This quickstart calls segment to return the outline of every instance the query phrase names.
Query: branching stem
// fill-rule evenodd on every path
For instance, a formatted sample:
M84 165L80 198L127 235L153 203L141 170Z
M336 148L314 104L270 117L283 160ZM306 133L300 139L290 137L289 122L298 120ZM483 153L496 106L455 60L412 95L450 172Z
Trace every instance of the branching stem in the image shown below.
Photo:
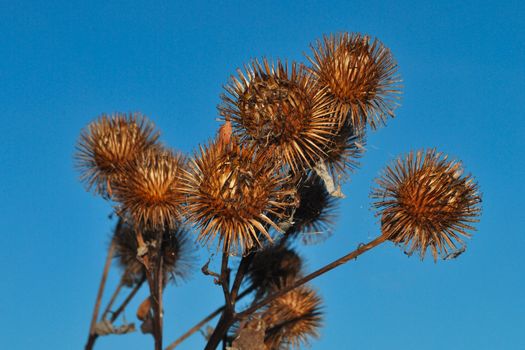
M124 285L123 279L124 281L124 274L123 276L120 280L118 285L111 297L101 317L103 319L105 319L108 313L113 305L121 290Z
M380 236L366 244L359 245L357 249L321 268L285 287L263 299L247 309L235 315L234 320L241 320L277 298L302 285L323 274L351 260L356 258L360 255L386 241L388 237Z
M217 316L222 313L226 306L224 305L215 310L207 316L200 321L194 326L169 345L165 350L172 350L176 348L180 344L196 332L200 330L207 323ZM242 292L238 295L237 300L239 300L253 291L254 287L250 287Z

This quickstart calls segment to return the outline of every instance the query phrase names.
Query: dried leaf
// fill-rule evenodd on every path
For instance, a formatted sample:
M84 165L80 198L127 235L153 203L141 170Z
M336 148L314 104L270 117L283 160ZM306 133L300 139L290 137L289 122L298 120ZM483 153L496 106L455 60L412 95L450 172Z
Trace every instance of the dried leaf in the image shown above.
M345 196L341 190L341 186L339 183L336 185L334 180L330 174L329 170L326 165L323 161L317 163L314 167L314 169L318 176L323 180L327 190L331 196L338 198L345 198Z
M103 336L111 334L125 334L135 332L135 327L134 323L126 324L116 327L108 320L104 319L96 324L94 330L95 334L100 335L98 336Z
M264 342L265 337L266 325L264 321L260 318L256 318L245 323L241 328L237 337L233 342L230 350L268 350Z
M151 305L150 297L148 297L140 304L138 309L136 315L139 320L144 321L148 318L150 313Z

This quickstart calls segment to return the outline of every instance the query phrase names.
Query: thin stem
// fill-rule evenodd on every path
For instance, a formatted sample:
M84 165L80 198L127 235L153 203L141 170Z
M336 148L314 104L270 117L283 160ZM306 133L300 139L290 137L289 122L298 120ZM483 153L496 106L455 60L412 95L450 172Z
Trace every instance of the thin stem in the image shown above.
M234 319L234 314L232 310L226 305L218 322L204 349L205 350L215 350L223 338L223 336L227 331L231 324Z
M102 298L105 287L106 282L114 252L115 248L115 241L114 237L113 237L108 251L101 280L98 291L90 325L90 328L87 342L85 348L86 350L90 350L93 348L96 337L95 328L97 322L99 310L101 305ZM121 222L120 219L115 230L115 231L119 230L121 226Z
M201 329L204 325L210 321L222 312L225 308L225 306L223 305L207 316L181 336L169 345L165 350L172 350L189 337L196 332Z
M132 290L130 293L122 303L118 309L113 313L112 312L112 316L109 320L113 323L124 310L125 308L133 298L137 292L138 292L145 281L146 277L144 276L137 284Z
M226 306L223 305L204 318L200 321L194 326L169 345L165 350L172 350L192 335L199 330L206 324L217 316L222 313ZM239 300L253 291L254 288L250 287L238 295L237 300Z
M157 328L157 336L155 340L155 350L162 350L163 332L163 304L162 300L163 288L163 270L162 272L163 261L162 252L160 247L162 246L162 237L160 237L158 241L159 247L157 258L157 265L155 271L155 275L156 288L155 293L156 297L156 301L154 304L154 318L156 326L153 328Z
M247 255L242 257L238 268L236 274L233 285L231 291L231 295L232 303L235 304L237 298L237 294L239 290L242 283L244 277L256 253L252 252Z
M109 322L113 323L124 310L143 284L145 280L144 276L138 284L137 284L126 298L115 312L113 312L111 317ZM97 338L98 338L98 334L94 334L94 335L91 341L91 346L93 347Z
M232 308L233 306L231 297L229 289L229 282L230 272L228 266L228 262L229 256L227 248L227 246L225 246L222 256L221 269L220 278L220 282L222 287L225 300L226 304L228 308Z
M356 258L360 255L386 241L388 238L382 235L366 244L359 245L357 249L325 266L300 279L272 294L245 310L235 315L234 320L240 320L250 315L257 310L279 297L298 287L323 274L351 260Z
M154 320L153 325L153 334L155 346L155 350L162 350L162 323L159 306L160 304L158 297L162 295L158 295L156 284L158 268L158 264L154 266L152 271L150 253L152 258L155 256L146 245L140 229L136 225L135 231L138 249L138 253L146 252L143 256L138 257L139 261L144 265L146 277L147 278L152 304ZM159 261L161 252L160 250L161 244L158 244L156 255Z
M256 253L252 252L247 255L243 256L237 270L233 285L231 291L228 295L231 300L226 302L227 307L223 312L220 319L205 348L207 350L216 349L217 346L222 337L224 347L225 343L226 343L225 338L230 327L234 320L235 312L235 305L238 291L242 283L244 276L248 269Z
M225 300L225 308L215 328L206 345L205 350L216 349L223 336L227 331L234 315L234 305L231 298L229 287L229 278L230 272L228 266L229 249L227 245L225 245L223 250L221 268L219 281L222 287Z
M101 318L104 319L105 319L113 304L118 296L124 285L124 275L123 275L119 282L119 283L117 287L111 297L103 313Z

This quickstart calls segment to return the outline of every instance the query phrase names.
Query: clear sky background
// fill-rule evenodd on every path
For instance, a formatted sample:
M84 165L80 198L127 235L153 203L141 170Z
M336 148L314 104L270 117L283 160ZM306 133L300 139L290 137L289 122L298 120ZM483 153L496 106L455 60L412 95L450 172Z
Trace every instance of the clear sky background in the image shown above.
M313 342L313 349L525 349L525 223L523 214L525 67L525 6L522 1L295 1L234 2L116 1L0 1L0 221L2 226L0 264L4 272L0 290L0 348L5 349L80 349L85 345L91 313L114 220L108 220L112 205L85 191L73 166L74 147L81 129L101 113L140 111L152 118L162 131L162 141L187 153L214 135L219 123L215 121L222 86L236 69L253 58L262 57L302 60L309 44L326 33L361 32L380 38L396 57L405 84L401 107L385 129L369 133L367 151L360 169L343 188L348 197L341 203L335 234L322 245L301 248L309 271L333 260L379 234L378 224L369 208L369 189L382 167L399 154L432 146L464 161L466 169L477 178L483 193L483 216L465 254L452 261L421 261L416 257L409 258L389 242L315 281L314 285L324 299L326 316L320 340ZM172 340L221 303L221 290L196 270L190 282L166 290L166 341ZM151 337L137 334L99 338L96 349L152 349ZM179 349L202 349L203 337L197 333ZM202 247L197 265L201 267L208 252ZM109 286L115 286L118 277L114 269ZM134 308L125 313L133 321Z

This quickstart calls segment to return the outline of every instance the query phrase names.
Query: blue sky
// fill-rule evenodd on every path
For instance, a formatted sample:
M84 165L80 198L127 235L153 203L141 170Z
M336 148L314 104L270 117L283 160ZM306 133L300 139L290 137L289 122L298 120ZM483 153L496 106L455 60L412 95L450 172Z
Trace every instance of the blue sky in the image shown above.
M379 234L377 222L369 208L368 196L372 182L384 165L396 156L414 149L434 147L464 161L467 171L474 174L483 192L483 216L465 254L455 261L420 262L417 257L408 258L389 242L314 282L325 302L325 326L313 349L525 349L525 303L523 185L524 172L525 32L523 1L396 1L206 2L6 1L0 1L0 146L0 220L2 224L0 264L5 269L0 296L0 342L3 349L78 349L83 347L113 222L108 219L112 205L85 191L73 166L74 147L81 128L103 112L140 111L151 117L162 131L162 141L187 153L213 136L218 125L216 108L223 85L236 68L256 57L302 60L309 44L324 34L343 31L367 33L383 40L397 59L404 82L402 106L388 126L370 134L363 166L344 187L347 197L339 206L339 218L333 236L322 245L301 248L309 269L317 268ZM166 341L176 337L221 303L221 290L197 271L189 282L166 291ZM137 334L100 338L96 349L151 349L151 338ZM197 333L179 349L201 349L203 339ZM198 267L208 253L203 247ZM118 277L114 272L109 285L114 286ZM125 314L133 320L132 308Z

